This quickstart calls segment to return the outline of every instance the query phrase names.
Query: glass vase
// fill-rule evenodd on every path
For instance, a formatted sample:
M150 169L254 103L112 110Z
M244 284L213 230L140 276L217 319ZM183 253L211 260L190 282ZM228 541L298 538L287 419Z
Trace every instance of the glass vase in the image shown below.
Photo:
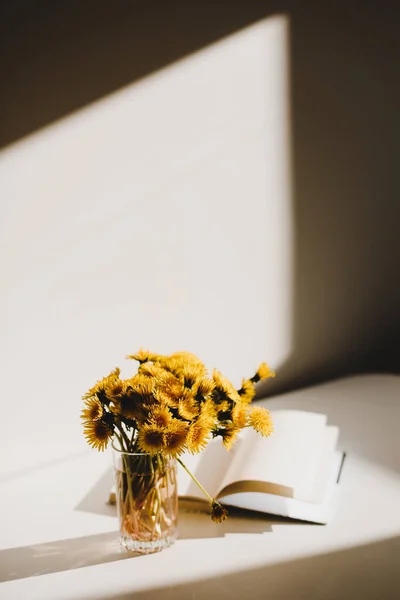
M146 554L157 552L173 544L177 536L178 498L177 489L177 475L176 460L158 456L153 457L144 453L127 453L113 448L113 456L117 506L120 532L120 539L122 547L128 551Z

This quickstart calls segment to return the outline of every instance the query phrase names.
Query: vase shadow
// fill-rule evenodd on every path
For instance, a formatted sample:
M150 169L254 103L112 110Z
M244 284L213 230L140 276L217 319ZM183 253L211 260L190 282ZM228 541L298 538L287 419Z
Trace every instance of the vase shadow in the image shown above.
M128 553L119 544L119 531L114 531L75 538L60 540L20 547L0 550L0 582L32 577L133 558L140 558L142 554ZM178 534L177 545L180 540L214 538L222 538L228 535L272 533L272 524L288 522L286 519L238 509L230 509L230 516L226 521L220 524L212 522L210 515L203 511L191 510L186 503L180 503ZM304 524L290 520L292 526ZM108 507L114 510L116 515L115 507ZM85 510L89 510L87 504Z
M121 560L132 557L128 553L124 552L120 546L117 531L70 539L59 540L21 547L5 549L0 551L0 582L31 577Z
M272 524L284 522L301 525L302 522L257 512L229 507L229 518L224 522L219 524L212 521L205 502L198 502L179 498L179 539L200 539L216 537L223 537L229 534L258 534L272 532ZM103 474L93 487L87 493L75 508L75 510L117 518L116 506L109 505L108 501L110 490L114 482L113 477L113 470L111 466Z
M119 531L115 531L69 539L60 540L20 547L0 550L0 582L20 579L86 567L133 558L139 558L142 554L129 553L122 549L119 542ZM209 515L202 513L193 513L182 511L179 516L179 530L177 544L181 539L220 538L228 534L248 533L246 534L263 533L271 531L271 525L264 520L233 515L225 523L217 524L212 522Z
M110 488L113 482L113 473L111 468L105 471L98 481L74 509L76 510L108 516L115 518L115 531L68 539L59 540L19 547L0 550L0 582L32 577L133 558L138 558L143 555L127 552L120 547L116 507L107 503ZM272 533L272 524L290 522L291 526L301 525L301 522L234 508L229 509L229 518L221 524L213 522L203 503L179 500L178 536L177 544L182 540L196 540L208 538L221 538L231 535L248 535Z

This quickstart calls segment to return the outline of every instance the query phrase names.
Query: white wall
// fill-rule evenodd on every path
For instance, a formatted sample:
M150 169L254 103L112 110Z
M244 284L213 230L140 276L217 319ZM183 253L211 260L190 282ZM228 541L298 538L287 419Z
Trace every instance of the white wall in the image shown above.
M289 149L287 20L282 16L263 21L106 98L17 143L0 153L1 241L1 275L0 326L2 334L2 398L6 408L6 433L0 439L10 450L8 469L26 466L34 455L44 460L80 447L80 396L98 378L117 365L123 366L125 355L143 346L162 352L186 349L199 354L210 366L217 366L237 383L264 359L277 369L291 351L292 218ZM21 454L29 447L29 457Z

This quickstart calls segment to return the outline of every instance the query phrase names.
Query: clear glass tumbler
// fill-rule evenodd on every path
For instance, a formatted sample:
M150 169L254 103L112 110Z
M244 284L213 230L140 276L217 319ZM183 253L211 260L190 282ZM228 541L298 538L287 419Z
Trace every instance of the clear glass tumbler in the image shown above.
M173 544L177 536L178 501L177 484L177 467L175 459L169 459L158 455L154 457L144 453L127 453L113 448L113 456L116 492L116 499L120 530L120 540L123 547L128 551L146 554L157 552Z

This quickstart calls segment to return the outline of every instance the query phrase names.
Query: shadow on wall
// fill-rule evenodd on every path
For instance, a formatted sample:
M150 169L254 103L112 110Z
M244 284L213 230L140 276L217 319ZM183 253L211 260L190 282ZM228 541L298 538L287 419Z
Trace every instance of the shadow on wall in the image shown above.
M396 170L399 145L400 82L397 73L400 45L398 33L400 10L396 3L381 7L376 2L360 0L330 7L313 0L308 2L251 0L244 2L142 2L91 0L85 2L54 3L47 0L6 0L0 6L0 38L4 46L1 55L3 79L0 109L2 116L0 143L2 147L65 115L84 106L268 15L285 12L291 17L291 71L294 186L294 265L292 354L279 370L279 377L259 392L263 396L354 371L399 369L396 353L400 327L400 290L395 281L400 267L400 253L397 228L400 221L399 180Z
M260 389L260 395L270 394L288 385L296 387L352 372L375 371L399 372L398 347L400 332L400 288L395 282L400 266L400 246L397 228L400 221L400 179L395 170L400 141L400 120L397 108L400 100L400 82L396 74L400 53L400 40L397 33L400 20L400 6L382 9L376 2L353 2L329 10L325 3L314 9L314 2L293 6L291 35L294 190L294 233L295 237L293 315L293 353L280 369L276 381Z

